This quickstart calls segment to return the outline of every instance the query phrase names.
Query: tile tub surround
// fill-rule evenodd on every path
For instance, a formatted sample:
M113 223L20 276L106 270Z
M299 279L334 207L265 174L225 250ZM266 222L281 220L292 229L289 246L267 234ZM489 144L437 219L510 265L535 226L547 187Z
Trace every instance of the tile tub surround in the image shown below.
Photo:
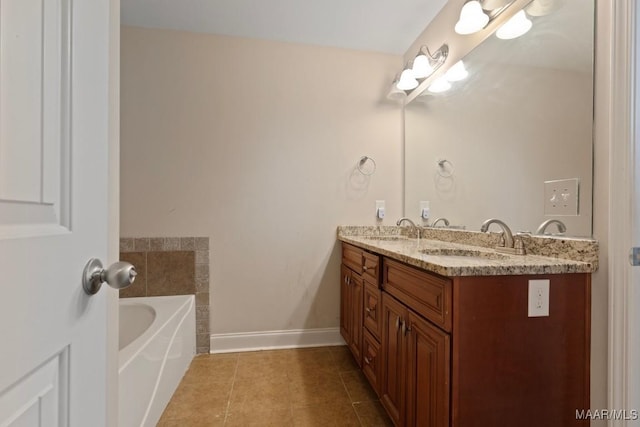
M597 258L598 246L596 240L534 236L524 236L523 240L527 251L527 256L501 254L500 259L484 259L427 255L419 252L426 249L459 249L480 251L489 254L494 253L493 248L499 244L501 237L500 233L485 233L457 230L421 229L421 240L413 238L405 240L375 240L370 238L377 236L401 236L409 230L401 227L379 226L380 227L342 226L338 228L338 239L435 273L448 276L500 275L581 273L590 273L597 270Z
M120 298L194 294L196 302L196 339L197 353L208 353L210 349L209 302L209 237L162 237L160 238L120 238L120 259L136 266L138 273L136 280L131 287L120 291Z

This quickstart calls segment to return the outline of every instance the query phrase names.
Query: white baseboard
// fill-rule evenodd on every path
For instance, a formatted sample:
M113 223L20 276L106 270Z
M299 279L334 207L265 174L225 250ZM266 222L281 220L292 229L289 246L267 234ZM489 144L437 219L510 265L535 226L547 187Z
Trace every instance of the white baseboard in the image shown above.
M256 332L221 334L212 334L210 338L210 353L222 353L252 351L263 350L327 346L336 345L346 345L340 334L340 328L322 328L320 329L311 329L289 330Z

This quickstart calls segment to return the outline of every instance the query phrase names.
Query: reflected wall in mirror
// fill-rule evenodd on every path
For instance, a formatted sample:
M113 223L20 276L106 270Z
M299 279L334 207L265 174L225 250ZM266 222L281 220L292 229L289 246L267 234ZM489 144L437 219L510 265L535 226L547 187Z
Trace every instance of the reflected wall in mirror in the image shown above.
M553 218L559 219L566 224L568 236L588 237L592 235L592 161L594 0L555 0L531 3L527 10L533 23L532 29L521 37L509 40L498 39L495 33L463 59L469 74L465 80L453 83L449 91L437 94L426 91L405 106L405 215L417 219L420 215L420 201L430 201L430 220L445 216L453 226L464 226L468 230L479 230L481 223L488 218L500 218L515 231L535 231L543 221ZM575 216L545 215L544 181L578 178L580 183L579 214ZM554 225L548 231L557 232Z

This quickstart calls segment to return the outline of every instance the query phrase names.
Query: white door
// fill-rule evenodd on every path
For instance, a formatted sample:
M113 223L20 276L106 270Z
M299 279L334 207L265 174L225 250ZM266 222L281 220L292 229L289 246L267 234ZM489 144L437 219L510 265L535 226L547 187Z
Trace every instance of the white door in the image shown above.
M85 263L93 256L105 260L107 253L107 181L109 0L0 0L0 426L66 426L92 427L106 425L106 290L90 297L82 290L81 277Z

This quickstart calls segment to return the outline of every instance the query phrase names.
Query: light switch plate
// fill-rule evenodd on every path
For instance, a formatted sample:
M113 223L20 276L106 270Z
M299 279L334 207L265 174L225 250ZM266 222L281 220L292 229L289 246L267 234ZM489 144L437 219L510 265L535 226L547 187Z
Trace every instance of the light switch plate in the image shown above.
M544 198L545 196L544 212L545 216L577 216L579 213L579 178L556 180L544 182Z

